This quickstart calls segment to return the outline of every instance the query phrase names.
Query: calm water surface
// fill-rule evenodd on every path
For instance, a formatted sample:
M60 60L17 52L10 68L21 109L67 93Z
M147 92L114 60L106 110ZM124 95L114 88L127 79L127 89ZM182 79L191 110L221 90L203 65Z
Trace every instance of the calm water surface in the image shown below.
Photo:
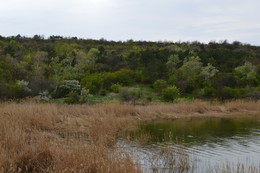
M147 173L152 163L146 160L151 157L151 155L164 147L172 148L172 151L186 153L196 169L192 172L205 172L211 168L218 167L229 164L230 166L235 165L242 164L245 166L252 166L260 170L260 118L255 117L253 118L238 118L234 119L220 118L198 119L186 119L171 121L150 122L141 124L139 130L132 135L136 137L148 136L148 141L143 145L138 144L140 143L134 141L129 143L123 141L119 141L119 145L133 149L132 151L138 156L141 161L143 167Z

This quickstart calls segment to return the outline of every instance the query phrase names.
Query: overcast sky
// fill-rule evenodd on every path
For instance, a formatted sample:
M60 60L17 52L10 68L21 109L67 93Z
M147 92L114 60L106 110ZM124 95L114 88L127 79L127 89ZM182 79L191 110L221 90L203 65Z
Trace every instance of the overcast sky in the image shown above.
M256 45L260 45L260 0L0 0L0 35L4 36L8 36L20 34L23 36L43 35L48 38L51 35L58 35L70 37L75 36L82 38L88 38L97 39L104 38L108 40L121 40L123 41L131 39L136 40L167 41L193 41L197 40L202 42L226 40L230 42L235 40Z

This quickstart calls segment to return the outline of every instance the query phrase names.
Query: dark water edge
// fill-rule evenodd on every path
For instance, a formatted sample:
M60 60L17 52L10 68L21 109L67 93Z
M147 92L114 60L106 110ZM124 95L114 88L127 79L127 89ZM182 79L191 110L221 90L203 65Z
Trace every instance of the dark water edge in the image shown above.
M224 170L227 172L260 172L260 117L251 117L249 118L214 118L192 119L182 119L171 121L159 121L143 123L139 125L139 130L131 134L131 141L119 140L118 145L123 148L129 149L134 157L139 161L144 172L182 172L177 168L180 160L190 167L183 172L224 172ZM153 167L159 168L156 171Z

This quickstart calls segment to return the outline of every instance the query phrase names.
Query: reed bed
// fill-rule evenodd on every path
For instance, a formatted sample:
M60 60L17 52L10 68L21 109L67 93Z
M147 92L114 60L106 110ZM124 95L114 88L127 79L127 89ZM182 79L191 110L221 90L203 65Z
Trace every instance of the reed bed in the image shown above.
M129 173L142 172L140 166L131 156L126 153L119 153L115 152L117 139L128 131L135 130L137 122L148 120L163 119L171 119L193 117L227 116L231 113L260 115L260 101L236 100L222 104L218 103L209 103L196 100L193 102L182 102L174 104L153 104L144 106L138 105L110 103L111 104L85 105L70 105L45 103L45 104L26 102L21 103L5 102L0 104L0 172L8 173L23 172L81 172L88 173L125 172Z

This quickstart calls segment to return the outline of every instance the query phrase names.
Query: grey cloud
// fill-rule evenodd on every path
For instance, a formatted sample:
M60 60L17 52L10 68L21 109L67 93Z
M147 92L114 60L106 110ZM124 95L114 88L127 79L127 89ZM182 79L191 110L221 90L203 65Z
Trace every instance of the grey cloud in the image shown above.
M240 0L160 0L82 0L0 0L1 5L0 10L0 23L1 21L0 35L13 35L18 34L32 36L35 34L42 34L46 36L53 35L76 36L86 38L91 38L98 39L102 37L111 40L125 40L129 39L142 40L170 40L174 41L183 40L185 41L190 40L206 41L223 39L227 39L231 41L237 40L248 43L260 45L259 35L260 31L260 13L258 9L260 8L260 1L256 0L250 0L246 1Z

